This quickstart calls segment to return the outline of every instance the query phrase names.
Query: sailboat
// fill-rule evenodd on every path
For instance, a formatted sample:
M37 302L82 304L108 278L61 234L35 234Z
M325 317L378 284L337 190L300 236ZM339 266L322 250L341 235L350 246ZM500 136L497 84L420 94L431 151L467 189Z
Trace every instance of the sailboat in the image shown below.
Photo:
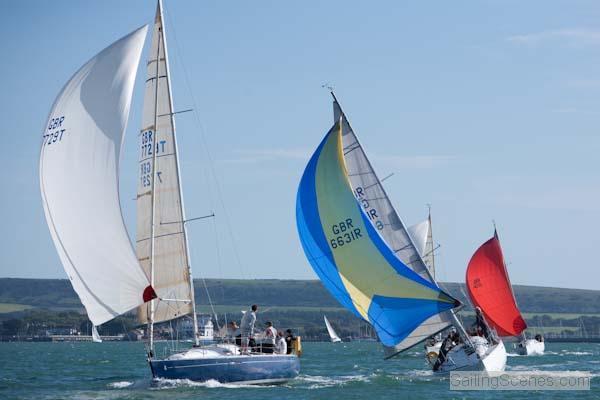
M46 219L62 264L92 323L97 326L125 313L136 310L140 324L147 323L149 339L147 357L153 378L182 379L205 381L262 383L286 381L299 375L299 361L296 355L258 354L228 343L200 346L182 191L169 68L162 4L159 0L152 28L152 38L147 61L142 126L139 135L139 177L137 195L137 238L134 252L124 224L119 198L118 175L120 154L129 113L135 78L148 29L145 25L115 42L88 61L65 85L54 102L44 131L40 157L40 185ZM155 357L154 324L185 317L192 314L195 347L160 358Z
M384 358L390 358L420 343L452 325L458 329L464 342L453 348L455 357L444 362L438 372L466 369L502 370L506 362L496 362L495 352L504 348L472 342L453 311L462 305L459 301L441 289L430 273L371 165L333 92L334 123L308 162L299 185L296 204L296 216L298 232L306 257L324 285L340 303L358 317L368 322L375 330L384 348Z
M324 316L324 320L331 342L334 343L342 342L342 341L339 337L330 323L326 316Z
M408 227L408 232L416 248L423 260L432 277L435 279L435 267L434 246L432 230L431 214L429 214L428 218L425 220L412 226Z
M527 327L516 302L510 281L498 235L494 229L494 236L479 247L472 257L468 265L466 276L466 283L469 295L474 305L481 308L486 319L490 326L495 329L498 335L502 337L514 337L520 339L517 348L517 352L522 355L542 355L546 347L540 334L534 339L527 339L524 332Z
M92 341L96 343L102 343L102 341L101 337L98 332L97 329L96 325L92 325Z
M423 260L433 279L436 279L435 274L435 263L433 235L432 229L431 210L429 210L429 214L427 219L408 228L408 232L416 248ZM442 344L441 332L436 335L428 339L425 344L425 348L427 359L434 363L437 358Z

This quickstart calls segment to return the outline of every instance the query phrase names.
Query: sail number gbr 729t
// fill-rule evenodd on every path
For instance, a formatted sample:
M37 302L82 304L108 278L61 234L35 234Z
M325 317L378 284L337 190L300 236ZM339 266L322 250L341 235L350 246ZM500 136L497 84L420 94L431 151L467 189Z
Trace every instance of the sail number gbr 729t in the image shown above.
M353 222L351 218L348 218L344 220L332 225L331 228L331 232L334 236L331 238L329 238L330 246L334 249L338 248L350 243L362 237L361 229L353 226Z
M64 116L59 116L61 117L52 118L49 123L47 128L43 136L43 145L50 145L57 142L61 141L66 130L63 125L65 118Z

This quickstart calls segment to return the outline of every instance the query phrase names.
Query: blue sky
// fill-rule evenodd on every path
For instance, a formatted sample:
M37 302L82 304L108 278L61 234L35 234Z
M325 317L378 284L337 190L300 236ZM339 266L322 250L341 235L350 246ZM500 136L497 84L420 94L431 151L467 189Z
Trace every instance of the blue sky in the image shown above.
M195 276L222 278L315 278L297 239L294 216L296 187L307 160L332 123L331 100L322 83L330 82L380 176L395 173L384 185L403 220L409 225L425 218L427 202L433 206L435 240L441 243L438 260L441 280L464 281L465 266L475 249L493 234L492 220L496 221L513 283L595 289L600 288L600 264L598 257L600 214L599 155L600 147L600 4L594 1L361 2L357 1L165 1L175 109L195 108L197 114L180 114L177 123L187 213L190 218L215 211L217 218L190 223L190 245ZM154 18L154 1L3 1L4 21L1 25L2 133L3 194L0 198L0 276L55 278L65 277L45 223L38 187L38 161L40 137L49 108L62 85L88 59L115 40ZM134 232L136 168L135 134L140 125L143 74L139 72L122 162L121 197L129 230Z

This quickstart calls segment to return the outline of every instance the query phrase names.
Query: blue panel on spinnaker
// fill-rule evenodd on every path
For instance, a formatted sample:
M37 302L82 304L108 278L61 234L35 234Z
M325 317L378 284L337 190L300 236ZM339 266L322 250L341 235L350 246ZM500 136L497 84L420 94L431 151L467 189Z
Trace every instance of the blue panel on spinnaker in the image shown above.
M375 295L372 300L371 306L369 310L369 316L375 328L382 343L387 346L392 346L402 341L415 329L424 321L433 315L453 308L454 304L444 303L433 300L428 300L405 298L393 298Z

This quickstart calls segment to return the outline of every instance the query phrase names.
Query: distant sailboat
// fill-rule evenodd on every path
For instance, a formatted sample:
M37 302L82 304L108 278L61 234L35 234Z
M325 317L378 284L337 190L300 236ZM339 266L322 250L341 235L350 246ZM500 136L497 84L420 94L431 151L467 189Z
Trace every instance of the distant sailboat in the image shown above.
M417 250L421 256L431 276L435 279L436 270L435 269L434 244L433 239L431 213L429 213L428 218L420 223L408 227L408 232Z
M59 94L52 108L43 137L40 159L40 184L47 223L63 265L93 324L100 325L137 307L139 323L148 323L149 347L147 355L153 378L205 380L258 383L287 381L299 374L299 361L297 355L242 353L240 347L233 344L200 345L188 248L186 225L180 175L167 49L163 21L162 4L159 0L152 30L152 39L146 67L145 93L139 144L136 253L132 248L123 220L119 199L118 176L119 159L129 112L135 78L148 27L144 26L114 43L96 55L75 74ZM160 359L155 357L154 324L182 317L192 315L195 347Z
M324 317L324 321L329 335L332 342L335 343L342 342L342 341L337 334L334 329L331 325L329 321L325 315Z
M538 335L537 339L527 339L524 334L527 325L518 308L511 285L498 236L495 229L494 236L479 247L472 257L467 268L466 282L469 295L474 305L481 308L487 321L500 337L513 337L522 338L517 349L520 355L543 355L545 345L542 337Z
M97 327L94 325L92 325L92 341L96 343L102 343L102 340L97 330Z
M301 242L307 258L324 285L343 306L373 326L383 345L386 358L395 356L454 324L461 333L466 343L457 346L453 363L445 363L441 373L459 369L478 369L493 370L504 369L504 364L488 362L496 347L472 343L453 312L461 303L441 289L431 275L402 222L392 205L337 100L334 95L334 123L309 161L299 185L296 208L297 226Z
M420 255L434 280L435 278L435 267L434 244L433 240L431 212L429 212L428 218L420 223L408 227L408 232L411 237L416 248ZM426 341L425 348L427 358L432 361L435 361L439 353L442 343L441 332L433 337Z

